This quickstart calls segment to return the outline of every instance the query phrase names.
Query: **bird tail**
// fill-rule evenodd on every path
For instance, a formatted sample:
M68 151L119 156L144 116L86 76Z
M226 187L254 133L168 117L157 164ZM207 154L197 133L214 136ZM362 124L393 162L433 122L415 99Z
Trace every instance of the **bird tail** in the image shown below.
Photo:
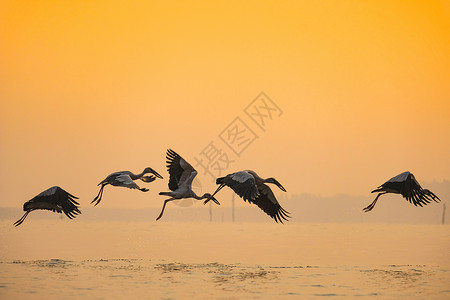
M170 196L170 192L160 192L159 195L161 195Z

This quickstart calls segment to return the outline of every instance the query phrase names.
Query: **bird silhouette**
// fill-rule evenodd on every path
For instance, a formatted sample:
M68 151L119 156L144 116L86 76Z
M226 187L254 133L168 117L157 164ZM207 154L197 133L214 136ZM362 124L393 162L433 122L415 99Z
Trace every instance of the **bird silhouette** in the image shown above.
M157 177L163 180L163 177L150 167L146 167L143 172L139 174L135 174L129 171L122 171L113 173L109 175L102 181L97 185L101 186L98 194L91 203L91 204L95 202L94 206L98 205L102 199L103 191L104 187L109 184L114 186L118 186L125 187L132 189L137 189L143 192L147 192L149 190L146 188L141 188L133 181L139 179L147 183L154 181ZM152 173L156 176L143 176L148 173Z
M185 160L179 155L174 151L168 148L167 152L166 157L167 168L170 175L168 187L169 185L170 192L161 192L158 194L172 197L165 200L161 211L159 215L155 220L159 220L162 216L164 212L167 203L171 201L180 199L189 198L193 198L199 200L211 197L211 198L216 204L220 204L211 194L207 193L201 196L196 195L196 194L192 189L192 183L198 172Z
M427 189L423 189L417 181L412 173L406 171L390 179L374 190L373 189L372 193L380 192L376 197L372 203L363 209L364 212L368 212L372 210L380 196L389 193L401 194L408 201L416 206L421 206L428 204L433 200L438 203L440 200L436 195Z
M215 183L220 185L210 198L204 201L204 205L218 192L224 187L227 186L231 188L234 192L246 201L256 205L277 222L283 223L283 221L290 217L288 212L281 207L271 189L266 183L276 184L282 191L286 192L285 188L274 178L270 178L264 179L259 176L253 170L246 170L229 174L224 177L217 178Z
M63 212L70 219L77 217L75 216L82 213L77 206L79 203L73 199L79 199L72 195L56 185L42 192L30 200L24 203L23 208L25 214L19 220L14 223L15 226L21 225L30 212L36 210L50 210L59 213Z

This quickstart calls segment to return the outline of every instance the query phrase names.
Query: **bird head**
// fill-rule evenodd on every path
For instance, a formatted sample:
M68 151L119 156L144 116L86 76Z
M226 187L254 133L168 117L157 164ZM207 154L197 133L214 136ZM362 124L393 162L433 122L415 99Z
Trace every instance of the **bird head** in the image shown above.
M286 189L274 178L268 178L266 181L266 182L275 184L276 185L283 191L286 192Z
M214 197L209 193L205 193L202 197L202 198L206 198L207 200L204 201L204 205L205 204L210 200L213 200L216 204L220 205L220 202Z
M33 208L33 202L30 201L32 200L25 202L23 206L23 210L25 211L30 210Z
M149 167L148 167L144 169L144 173L151 173L155 175L157 177L161 179L163 179L163 177L158 173L156 171Z
M144 182L148 183L153 181L157 178L154 176L144 176L139 179L142 180Z

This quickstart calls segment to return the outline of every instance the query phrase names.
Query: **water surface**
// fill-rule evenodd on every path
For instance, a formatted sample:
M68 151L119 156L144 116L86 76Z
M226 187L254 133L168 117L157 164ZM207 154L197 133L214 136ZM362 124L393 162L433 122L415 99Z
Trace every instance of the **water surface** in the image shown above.
M61 299L85 297L91 299L130 298L180 299L191 298L233 299L252 298L327 298L450 299L450 227L437 225L395 225L305 224L239 223L93 222L56 220L52 221L28 220L16 229L9 221L0 221L0 298L5 299Z

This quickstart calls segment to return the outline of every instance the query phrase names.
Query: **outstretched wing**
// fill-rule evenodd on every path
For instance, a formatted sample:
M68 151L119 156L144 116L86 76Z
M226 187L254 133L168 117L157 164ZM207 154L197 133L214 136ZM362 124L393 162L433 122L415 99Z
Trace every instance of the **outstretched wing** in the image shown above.
M79 203L74 199L78 199L79 198L71 194L59 187L57 187L55 194L55 196L64 213L70 219L71 219L77 216L75 215L81 214L81 212L78 207Z
M411 203L412 203L416 206L421 206L426 205L432 201L438 202L439 198L428 190L422 188L415 178L413 174L410 173L406 180L405 179L404 185L402 191L402 196L406 199Z
M64 212L68 218L72 219L82 212L78 208L79 203L74 199L79 199L57 186L54 186L42 192L28 201L24 203L23 210L24 208L25 213L22 218L15 222L14 225L17 226L21 224L25 219L30 212L34 210L48 210L59 213Z
M256 198L259 194L255 179L251 174L246 171L240 171L217 179L216 182L218 184L223 184L231 188L234 192L245 200L250 201Z
M400 174L391 178L376 189L372 191L372 193L377 192L384 191L392 193L397 193L401 194L404 189L405 183L407 179L411 174L411 173L407 171Z
M35 197L31 201L35 203L50 203L51 205L50 207L42 205L36 205L37 208L47 209L52 208L51 210L59 213L64 212L65 215L71 219L77 215L82 213L81 212L78 207L79 203L74 199L78 199L77 197L69 193L58 186L54 186L46 190Z
M179 186L185 184L190 187L194 178L197 174L197 171L187 162L179 155L174 151L168 148L167 152L166 157L167 168L170 176L169 179L169 189L173 191L177 190Z
M290 217L288 212L281 207L276 198L270 187L265 184L261 184L258 186L259 196L249 202L255 204L268 215L272 218L277 222L281 222L285 221Z

